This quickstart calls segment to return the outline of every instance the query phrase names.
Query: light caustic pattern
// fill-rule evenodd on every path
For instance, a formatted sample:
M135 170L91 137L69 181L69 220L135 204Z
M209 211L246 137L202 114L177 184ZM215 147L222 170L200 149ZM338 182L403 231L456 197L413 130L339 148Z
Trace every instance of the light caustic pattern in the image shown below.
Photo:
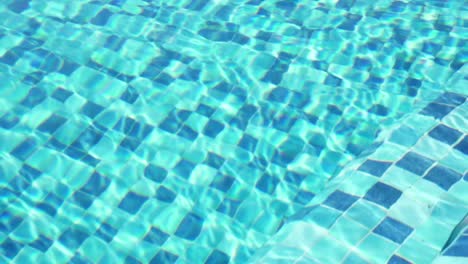
M94 263L188 263L243 263L280 228L283 220L307 204L346 163L371 146L378 132L442 93L444 82L466 62L466 8L461 1L262 1L258 0L214 1L193 0L165 1L126 0L86 1L4 0L0 5L0 190L0 235L1 261L55 263L88 261Z

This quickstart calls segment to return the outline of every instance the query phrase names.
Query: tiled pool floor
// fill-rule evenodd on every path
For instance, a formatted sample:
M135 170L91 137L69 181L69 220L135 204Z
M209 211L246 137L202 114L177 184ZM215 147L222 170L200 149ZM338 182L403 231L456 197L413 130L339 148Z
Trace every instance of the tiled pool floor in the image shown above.
M41 263L245 263L276 235L287 219L323 198L335 187L335 181L329 182L350 163L379 149L377 136L413 113L446 115L460 96L466 96L465 77L455 80L467 60L467 8L463 1L314 1L237 0L230 1L177 0L3 0L0 7L0 262ZM396 132L390 142L410 148L439 164L438 148L445 145L458 146L461 133L465 133L466 113L449 122L426 135L425 130L435 124L416 119ZM383 164L368 161L358 175L348 177L364 185L355 187L365 198L356 202L369 203L379 198L380 189L367 195L368 172L389 178ZM399 162L400 146L374 159L396 162L399 169L419 156L410 156ZM442 166L460 172L460 154L440 162ZM429 104L449 92L449 101ZM436 176L414 169L430 182ZM358 256L373 250L363 247ZM358 193L342 191L358 198ZM382 183L399 184L389 179ZM335 246L329 239L324 245ZM390 201L381 201L390 207Z

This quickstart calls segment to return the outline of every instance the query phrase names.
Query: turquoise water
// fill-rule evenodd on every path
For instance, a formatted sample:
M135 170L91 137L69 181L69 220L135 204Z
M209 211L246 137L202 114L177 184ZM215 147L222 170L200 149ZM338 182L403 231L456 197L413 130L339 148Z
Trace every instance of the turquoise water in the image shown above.
M0 210L2 215L0 225L1 261L23 263L32 262L149 263L244 263L278 231L286 219L301 210L318 195L347 163L377 147L375 140L379 132L397 123L408 114L418 111L445 91L447 80L467 62L467 7L463 1L228 1L65 1L13 0L0 3Z

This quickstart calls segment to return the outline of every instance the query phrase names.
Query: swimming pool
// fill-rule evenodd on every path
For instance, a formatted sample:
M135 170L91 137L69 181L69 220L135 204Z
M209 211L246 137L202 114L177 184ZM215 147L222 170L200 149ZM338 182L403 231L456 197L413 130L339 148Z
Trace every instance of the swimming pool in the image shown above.
M353 257L324 249L337 248L332 236L316 250L337 258L295 258L296 253L281 247L282 235L289 230L303 230L302 218L314 223L336 215L335 220L320 228L331 231L340 212L328 211L330 207L349 213L352 208L326 200L340 183L352 179L358 186L339 189L359 204L357 218L371 214L390 215L400 223L404 221L386 211L396 207L385 202L382 210L366 205L367 201L379 201L367 192L375 180L368 180L359 172L375 174L402 191L397 171L387 177L384 162L396 162L406 154L405 150L387 144L394 142L431 159L431 166L443 165L455 181L436 191L428 187L419 190L453 196L456 212L466 212L467 199L459 190L466 186L466 114L467 8L463 1L269 1L251 0L219 1L185 0L157 1L135 0L77 1L13 0L0 3L0 212L0 261L22 263L210 263L282 262L269 255L282 254L289 256L283 262L338 263L361 257L367 263L387 263L394 252L379 252L367 245L378 244L384 233L377 229ZM425 161L422 157L396 167L431 179L430 169L415 173L411 167ZM396 255L411 262L425 263L397 251L398 246L408 240L399 236L392 246ZM443 232L449 234L464 215L445 215L449 220ZM353 167L368 157L383 152L360 170ZM313 206L323 206L327 210L319 211L317 218L307 216ZM439 123L453 130L431 132ZM446 145L424 141L429 134ZM443 149L453 154L448 158L436 155ZM379 218L374 224L399 225L387 219L390 224ZM307 237L294 241L306 246ZM399 126L387 141L382 138ZM347 176L355 168L358 176ZM342 236L349 229L335 231ZM431 119L418 118L418 112Z

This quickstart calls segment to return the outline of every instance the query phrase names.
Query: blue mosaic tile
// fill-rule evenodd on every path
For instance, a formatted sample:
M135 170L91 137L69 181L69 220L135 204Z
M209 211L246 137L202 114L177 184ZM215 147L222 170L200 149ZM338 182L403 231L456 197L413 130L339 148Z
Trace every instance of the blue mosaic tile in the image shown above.
M221 123L215 120L210 119L208 123L206 125L203 131L203 134L213 138L215 137L224 129L224 125Z
M47 95L46 94L42 89L36 88L31 88L28 93L23 99L21 102L22 105L27 107L32 108L39 104L46 99Z
M458 131L447 126L440 124L442 125L439 125L429 132L429 136L439 141L446 143L450 145L456 142L462 135L462 133Z
M160 245L164 244L165 242L169 237L169 235L159 229L155 227L152 227L144 238L144 240L150 243Z
M409 152L395 164L397 166L418 175L422 176L427 169L434 163L434 161L430 159L420 155L413 152Z
M218 206L217 211L228 215L232 217L235 215L240 204L240 202L238 201L226 198L225 198L222 203Z
M190 175L195 166L192 162L182 159L173 169L178 175L186 179L189 178Z
M394 255L389 259L388 264L410 264L412 263L403 258L397 255Z
M2 252L7 258L12 259L14 258L23 247L24 246L23 244L9 238L5 239L0 245L1 245Z
M395 242L400 244L410 235L413 230L412 228L392 218L388 217L387 217L372 231L375 233L381 235Z
M137 213L143 204L147 201L147 197L142 196L137 194L133 192L129 192L121 201L118 207L122 209L131 214L133 214Z
M463 235L458 238L448 249L444 251L443 255L446 256L466 257L468 257L468 250L466 250L468 247L468 237L467 235Z
M430 103L429 105L424 108L421 112L421 114L429 116L431 116L437 119L441 119L444 117L453 110L454 107L449 105L434 103Z
M229 256L223 252L218 250L214 250L205 262L205 264L225 264L229 263Z
M155 182L159 183L163 181L166 177L167 175L167 171L163 168L152 164L148 164L150 165L147 165L144 171L144 176L149 179Z
M10 154L22 161L23 161L29 157L36 148L37 146L36 141L32 138L27 138L13 149Z
M53 241L49 238L43 235L39 235L39 237L31 243L28 245L42 252L46 252L50 247L53 243Z
M337 190L329 196L328 197L324 202L324 204L334 208L341 211L345 211L359 198L341 191Z
M204 220L200 217L192 213L188 213L179 225L175 233L176 236L189 240L194 240L200 233L203 226L203 224Z
M112 241L113 237L117 234L118 230L106 223L103 223L98 230L97 229L96 235L101 238L105 241L108 242Z
M0 127L4 128L5 129L10 129L14 127L15 125L19 123L20 118L12 113L6 113L1 117L0 118Z
M437 103L449 105L453 106L457 106L460 105L465 102L466 98L466 96L464 96L454 93L448 92L444 92L436 101Z
M150 264L172 264L177 262L178 256L173 254L169 252L164 250L161 250L154 256L155 257L151 259Z
M462 175L454 171L443 166L435 166L424 176L424 180L425 179L432 182L436 184L440 187L446 190L449 190L451 186L461 179Z
M362 171L366 172L370 174L378 177L382 176L392 163L388 162L373 160L367 159L359 168L359 170Z
M215 188L221 191L226 192L230 189L235 180L233 177L219 174L215 176L215 177L210 185L210 186Z
M174 192L167 188L163 186L159 187L156 193L156 199L157 199L164 202L170 203L175 199L176 195Z
M384 183L378 182L370 188L366 194L364 198L370 201L387 208L391 207L400 197L402 193L401 191Z
M61 243L68 248L72 249L76 249L88 238L88 234L76 228L72 227L70 227L70 228L64 231L58 239L60 243Z
M466 155L468 155L468 136L465 136L454 148L460 151Z
M256 185L256 188L263 192L270 194L271 194L275 191L276 187L279 182L279 180L275 177L267 174L263 174L263 175L259 180Z
M67 121L67 119L61 116L54 114L53 113L50 117L38 126L38 130L39 130L46 133L53 133L61 126Z

